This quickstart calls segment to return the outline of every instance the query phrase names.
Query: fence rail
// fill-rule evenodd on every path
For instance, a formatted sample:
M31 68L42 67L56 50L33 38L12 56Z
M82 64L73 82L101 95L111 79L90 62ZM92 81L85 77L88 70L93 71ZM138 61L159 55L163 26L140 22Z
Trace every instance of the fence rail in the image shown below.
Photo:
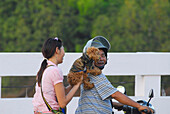
M157 114L167 114L169 113L168 108L170 105L170 97L168 97L160 96L161 84L161 76L166 75L170 75L170 53L152 53L142 52L140 53L109 53L108 57L109 57L108 63L103 71L104 74L111 76L115 76L119 75L122 76L131 75L135 75L135 96L130 96L135 100L141 98L145 100L148 100L148 94L150 89L154 89L155 96L153 100L151 102L154 106L156 110ZM11 114L9 113L18 114L22 114L23 112L26 114L33 114L32 99L33 98L1 98L1 79L2 77L13 76L35 76L40 66L41 62L43 59L41 53L0 53L0 108L0 112L3 114ZM81 53L66 53L65 57L64 58L64 62L59 66L63 71L63 75L67 75L70 68L72 64L75 59L81 56ZM78 99L78 97L74 97L72 101L68 104L68 114L74 114L74 111L77 105Z

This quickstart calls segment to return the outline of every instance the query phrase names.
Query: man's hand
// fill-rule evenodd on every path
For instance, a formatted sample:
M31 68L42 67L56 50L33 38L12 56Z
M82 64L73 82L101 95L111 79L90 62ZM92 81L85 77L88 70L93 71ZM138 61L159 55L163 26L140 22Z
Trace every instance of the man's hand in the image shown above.
M139 105L141 106L137 109L141 112L143 113L141 114L146 114L144 111L145 110L147 110L147 113L148 113L153 114L154 112L152 109L146 106ZM150 112L151 112L152 113L150 113Z

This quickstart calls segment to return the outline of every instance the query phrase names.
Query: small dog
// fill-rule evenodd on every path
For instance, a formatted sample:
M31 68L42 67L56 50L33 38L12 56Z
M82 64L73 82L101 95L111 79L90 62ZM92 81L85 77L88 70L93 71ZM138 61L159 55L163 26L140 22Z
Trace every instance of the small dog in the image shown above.
M84 89L90 89L94 87L94 84L92 83L90 83L90 79L88 77L88 73L92 74L92 75L96 76L102 73L102 72L99 68L94 65L94 61L95 62L99 61L100 57L99 53L99 49L94 47L89 47L86 52L87 53L83 53L83 55L74 62L68 74L67 78L68 82L71 86L75 85L79 82L80 82L82 74L83 76Z

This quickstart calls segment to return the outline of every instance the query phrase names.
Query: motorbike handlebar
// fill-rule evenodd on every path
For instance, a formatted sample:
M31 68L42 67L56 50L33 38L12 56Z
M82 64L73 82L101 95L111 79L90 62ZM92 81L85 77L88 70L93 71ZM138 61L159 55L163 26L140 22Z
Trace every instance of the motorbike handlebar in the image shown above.
M145 109L140 112L137 108L126 105L124 105L122 110L126 112L126 114L141 114L141 112L143 112L147 114L152 114L152 112L150 110L149 113L147 109Z
M149 114L153 114L150 110L149 113L147 109L145 109L140 112L136 107L128 106L129 105L125 105L118 107L113 107L118 110L122 110L126 113L124 114L141 114L141 112L145 112L143 113ZM138 103L142 104L140 105L146 106L145 103L146 105L146 101L142 100L138 101ZM151 104L149 106L154 112L155 114L155 111Z

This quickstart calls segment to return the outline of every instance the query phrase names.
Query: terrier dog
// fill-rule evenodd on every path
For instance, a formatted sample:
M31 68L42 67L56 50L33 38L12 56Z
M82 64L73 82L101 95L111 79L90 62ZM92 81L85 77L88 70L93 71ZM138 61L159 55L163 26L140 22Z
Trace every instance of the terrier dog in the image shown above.
M90 89L94 87L94 84L92 83L90 83L90 78L89 80L88 73L89 73L95 76L96 76L102 73L102 72L99 68L94 65L95 62L99 61L100 57L99 53L99 49L94 47L89 47L86 52L87 53L83 53L83 55L79 58L75 60L67 76L67 80L70 85L72 86L77 84L77 83L81 81L81 77L83 74L83 81L82 81L84 84L84 89Z

